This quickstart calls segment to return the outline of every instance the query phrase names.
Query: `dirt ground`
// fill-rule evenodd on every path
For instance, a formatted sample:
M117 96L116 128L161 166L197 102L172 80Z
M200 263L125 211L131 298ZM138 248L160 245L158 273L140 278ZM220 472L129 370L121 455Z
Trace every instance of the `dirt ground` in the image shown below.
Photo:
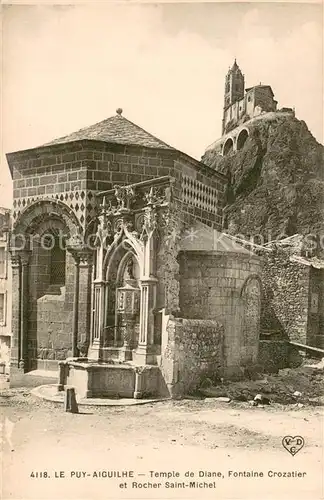
M135 406L111 407L79 407L80 414L65 413L62 406L37 399L30 394L30 388L18 388L1 392L0 401L3 415L2 498L18 500L77 499L87 500L106 499L259 499L323 499L322 469L323 465L323 410L321 406L304 406L272 404L264 407L252 407L246 402L222 403L211 398L203 400L186 399L179 401L167 401ZM282 438L286 436L302 436L305 442L304 446L294 457L282 446ZM121 473L126 471L128 477L97 477L108 472ZM240 477L250 471L258 472L259 477ZM297 473L297 477L288 477L291 472ZM219 477L210 477L211 473L219 473ZM234 477L240 471L241 476ZM277 473L285 474L281 478Z

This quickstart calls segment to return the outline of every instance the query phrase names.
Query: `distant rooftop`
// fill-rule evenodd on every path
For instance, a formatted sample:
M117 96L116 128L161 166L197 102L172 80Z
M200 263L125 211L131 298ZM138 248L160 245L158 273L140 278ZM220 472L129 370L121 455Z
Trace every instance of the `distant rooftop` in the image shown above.
M245 91L248 92L253 89L258 88L266 88L270 89L271 92L274 97L274 95L273 91L270 85L266 85L260 84L258 85L256 85L252 87L246 88Z
M66 136L54 140L42 146L47 146L83 140L92 140L129 145L134 145L149 148L156 148L161 149L174 150L174 148L151 134L127 119L122 114L122 110L118 107L116 115L90 126L81 129Z

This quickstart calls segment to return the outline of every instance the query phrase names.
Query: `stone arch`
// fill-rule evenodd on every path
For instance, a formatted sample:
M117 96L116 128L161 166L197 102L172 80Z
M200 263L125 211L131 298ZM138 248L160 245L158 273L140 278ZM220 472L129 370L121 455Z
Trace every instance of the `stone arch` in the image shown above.
M260 276L256 274L251 274L244 282L240 291L240 296L242 308L242 333L240 351L241 365L255 364L257 362L259 345L261 314L261 306L262 284Z
M261 298L262 290L262 282L261 277L257 274L252 274L246 278L240 290L240 298L242 298L245 290L248 285L250 282L255 280L259 283L260 291L260 296Z
M26 207L20 214L13 228L14 235L21 235L30 236L36 233L37 229L41 224L46 223L50 226L54 225L56 221L60 221L68 238L72 238L76 236L80 236L83 232L82 227L73 211L65 204L59 200L47 199L42 199Z
M233 151L234 145L233 139L232 138L228 138L225 142L224 144L222 153L224 157L225 156L229 154L229 153Z
M242 149L249 135L248 130L244 128L244 129L241 130L237 137L237 150L238 150Z
M126 256L128 256L132 253L139 265L141 274L142 274L142 266L141 259L136 250L132 244L133 243L126 238L122 239L118 245L114 247L112 252L107 252L107 254L104 261L103 272L106 281L117 281L119 275L118 273L121 263L127 260Z
M118 286L122 284L123 277L127 263L129 260L131 256L139 268L140 264L136 255L133 249L131 249L125 253L121 259L117 270L116 281L118 285Z
M69 297L73 292L73 284L67 278L67 270L71 268L73 256L66 252L66 244L73 242L82 242L82 228L75 214L66 204L58 200L48 199L41 199L27 206L19 215L13 229L11 244L12 251L28 261L21 269L21 274L24 278L18 282L22 288L21 298L16 299L15 307L23 307L25 312L23 328L20 327L25 339L25 353L28 370L36 368L41 360L55 360L64 359L71 350L72 315L69 304L65 299L65 291ZM54 246L43 244L43 238L49 238L54 235ZM61 246L59 238L63 237ZM23 250L29 250L28 254Z
M113 245L113 247L109 249L104 260L103 269L103 277L105 284L104 328L104 344L109 345L113 340L118 343L120 340L120 323L116 308L116 299L117 289L123 285L123 278L126 266L131 255L139 268L139 274L141 275L142 271L142 267L140 258L131 242L126 238L120 240L118 244ZM139 324L139 320L136 327L138 333Z

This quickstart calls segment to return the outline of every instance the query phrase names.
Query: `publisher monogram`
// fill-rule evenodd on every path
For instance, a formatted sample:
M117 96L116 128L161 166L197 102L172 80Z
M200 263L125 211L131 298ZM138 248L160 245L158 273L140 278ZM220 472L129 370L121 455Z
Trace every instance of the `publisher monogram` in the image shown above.
M291 437L293 436L285 436L282 441L283 447L293 456L297 454L303 447L305 443L303 437L299 436Z

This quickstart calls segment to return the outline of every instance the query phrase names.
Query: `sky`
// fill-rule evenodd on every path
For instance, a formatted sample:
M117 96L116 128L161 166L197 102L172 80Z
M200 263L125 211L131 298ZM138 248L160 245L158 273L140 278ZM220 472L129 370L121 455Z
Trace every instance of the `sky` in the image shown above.
M2 124L0 178L0 206L12 206L12 185L5 153L34 147L114 115L118 107L123 108L123 115L166 142L199 160L208 145L220 138L225 74L236 57L248 87L261 83L271 85L279 107L294 107L298 118L304 120L318 141L323 143L323 3L147 3L111 3L45 6L41 5L8 5L3 7L2 60Z

